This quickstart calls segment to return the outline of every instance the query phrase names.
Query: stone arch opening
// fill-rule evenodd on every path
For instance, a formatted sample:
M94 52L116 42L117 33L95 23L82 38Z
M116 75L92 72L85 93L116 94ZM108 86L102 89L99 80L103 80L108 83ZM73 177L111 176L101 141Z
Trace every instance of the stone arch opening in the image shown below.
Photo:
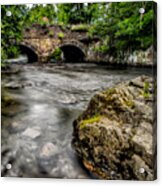
M62 50L63 56L63 60L66 62L77 62L75 63L79 62L83 62L85 59L85 54L81 48L75 45L71 44L67 44L63 45L59 48Z
M22 44L20 44L19 47L21 54L26 55L28 59L28 63L31 63L39 61L38 60L38 56L32 47Z

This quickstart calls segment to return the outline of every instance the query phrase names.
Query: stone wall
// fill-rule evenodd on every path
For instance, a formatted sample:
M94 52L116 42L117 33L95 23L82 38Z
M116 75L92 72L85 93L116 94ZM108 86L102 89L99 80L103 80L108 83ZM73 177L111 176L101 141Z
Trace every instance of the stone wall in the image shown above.
M97 44L92 44L94 45L89 45L87 53L87 61L92 62L92 61L101 63L100 62L112 64L124 64L134 66L149 66L156 65L156 58L155 60L156 53L152 46L150 46L147 50L143 51L144 50L138 50L133 52L129 51L124 51L126 52L119 53L119 55L115 57L115 56L108 54L110 53L103 54L99 52L94 51L94 46Z

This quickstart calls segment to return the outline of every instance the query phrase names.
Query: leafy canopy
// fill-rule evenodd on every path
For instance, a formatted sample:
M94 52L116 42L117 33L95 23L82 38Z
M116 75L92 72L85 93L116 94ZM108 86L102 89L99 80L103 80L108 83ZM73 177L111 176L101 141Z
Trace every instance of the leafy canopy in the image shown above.
M2 59L18 56L18 48L11 43L11 38L14 38L15 41L20 41L22 37L22 31L25 27L29 27L34 24L49 25L54 24L65 25L72 24L74 31L78 29L81 31L87 31L90 37L98 36L102 42L94 50L98 52L104 53L109 52L117 55L120 52L127 50L133 51L139 49L147 49L153 42L153 28L152 30L154 15L153 2L124 2L102 3L76 3L54 4L41 5L43 4L32 5L29 9L29 6L25 5L1 5L2 21L1 25L2 41ZM142 6L145 10L144 14L140 14L139 10ZM11 12L11 16L6 16L7 11ZM60 34L60 37L63 38L63 34ZM53 33L48 34L52 37ZM81 26L74 26L79 24Z

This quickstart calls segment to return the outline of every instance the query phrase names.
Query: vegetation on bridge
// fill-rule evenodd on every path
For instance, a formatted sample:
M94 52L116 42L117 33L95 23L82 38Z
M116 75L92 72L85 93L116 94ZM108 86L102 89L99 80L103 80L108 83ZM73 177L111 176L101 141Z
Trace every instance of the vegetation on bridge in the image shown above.
M10 38L14 38L16 41L21 40L22 31L25 27L29 27L33 24L39 24L44 26L49 25L57 24L63 27L69 25L75 25L71 27L72 30L87 31L89 37L97 36L101 39L101 44L93 49L98 52L103 53L113 53L113 55L117 55L123 51L133 51L139 49L146 49L153 44L153 33L154 7L153 2L121 2L119 3L115 2L113 3L87 3L55 4L45 5L41 4L33 5L1 5L2 15L2 48L1 52L2 56L2 60L8 58L16 57L19 53L18 48L10 43ZM144 12L140 13L139 8L144 8ZM59 37L64 37L61 33ZM80 25L77 28L78 23Z

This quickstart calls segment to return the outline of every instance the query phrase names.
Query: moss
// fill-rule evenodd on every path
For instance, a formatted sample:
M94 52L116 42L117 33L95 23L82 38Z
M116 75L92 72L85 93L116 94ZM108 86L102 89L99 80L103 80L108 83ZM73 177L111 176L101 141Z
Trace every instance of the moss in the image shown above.
M113 94L116 93L116 89L114 88L110 88L108 89L107 89L105 93L108 95L108 96Z
M125 105L131 108L132 108L136 105L135 104L133 101L129 100L128 100L123 103L127 104Z
M48 34L50 38L51 37L54 36L54 33L51 29Z
M150 97L150 94L145 92L144 91L143 96L145 99L146 99Z
M1 103L2 108L7 106L10 105L17 103L16 102L6 91L2 90Z
M149 83L147 82L145 82L144 86L144 90L148 92L149 90Z
M128 106L126 107L133 108L135 105L134 101L130 98L129 99L128 95L119 91L115 88L110 88L104 92L104 96L105 94L106 96L105 102L106 100L108 105L109 102L111 106L115 106L116 108L116 104L121 107ZM118 96L121 99L117 99ZM127 100L126 98L127 96Z
M59 32L58 35L58 37L59 39L63 39L65 36L63 32Z
M85 32L88 32L89 28L89 25L79 24L81 25L74 25L71 27L71 31Z
M150 97L149 88L149 83L147 82L145 82L144 86L143 97L146 99Z
M68 28L68 25L64 24L66 23L60 22L55 25L58 26L62 29L61 30L65 32Z
M80 129L82 129L88 124L92 124L96 122L100 121L103 116L93 116L92 118L86 119L82 121L81 121L80 125Z

